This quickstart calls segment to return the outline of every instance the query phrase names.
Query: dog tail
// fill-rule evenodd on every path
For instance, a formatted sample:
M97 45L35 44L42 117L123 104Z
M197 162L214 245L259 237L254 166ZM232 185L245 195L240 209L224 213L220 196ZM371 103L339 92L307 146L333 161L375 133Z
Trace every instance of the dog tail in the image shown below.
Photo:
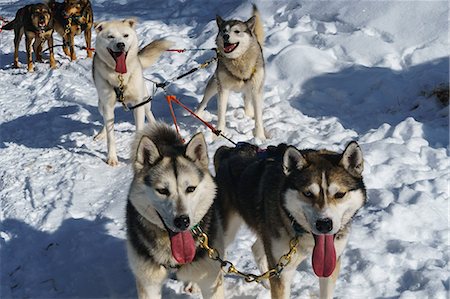
M261 46L261 48L264 44L264 40L265 40L263 24L261 20L261 17L259 11L256 6L257 5L253 4L253 14L255 17L255 25L254 32L256 36L258 42Z
M0 28L3 30L13 30L15 26L15 23L18 21L15 19L11 21L12 22L7 23L2 27Z
M163 52L170 48L173 44L172 42L164 39L159 39L154 41L147 45L139 51L138 56L143 68L147 68L151 66L160 56Z

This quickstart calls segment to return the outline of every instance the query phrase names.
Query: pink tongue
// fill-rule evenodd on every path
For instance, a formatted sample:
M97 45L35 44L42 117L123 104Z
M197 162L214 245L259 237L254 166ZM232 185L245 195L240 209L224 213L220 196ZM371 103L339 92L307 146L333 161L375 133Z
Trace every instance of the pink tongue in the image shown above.
M228 46L224 47L224 51L227 53L232 51L236 46L236 44L231 44Z
M121 54L115 57L116 65L115 71L122 74L127 73L126 60L126 54L125 52L121 52Z
M194 259L196 251L195 242L189 230L183 232L177 233L170 237L172 254L175 259L178 263L183 264L190 263Z
M312 263L313 269L316 275L320 277L329 277L333 272L335 268L336 264L336 253L334 245L334 235L317 235L313 234L315 241L315 245L313 251L312 259Z

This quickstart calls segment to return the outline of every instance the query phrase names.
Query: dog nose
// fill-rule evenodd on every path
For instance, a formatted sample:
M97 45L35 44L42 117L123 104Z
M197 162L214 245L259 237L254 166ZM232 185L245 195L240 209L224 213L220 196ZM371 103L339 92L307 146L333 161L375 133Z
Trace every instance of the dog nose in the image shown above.
M121 42L120 42L116 44L116 46L120 51L124 51L125 49L125 43Z
M190 223L190 220L188 216L186 215L180 215L174 219L174 223L175 227L176 227L181 230L185 230L189 227Z
M325 219L320 219L316 221L316 227L318 231L322 233L326 233L330 232L333 228L333 223L331 219L329 218L323 218Z
M229 34L224 34L223 37L224 40L227 41L229 40L230 36Z

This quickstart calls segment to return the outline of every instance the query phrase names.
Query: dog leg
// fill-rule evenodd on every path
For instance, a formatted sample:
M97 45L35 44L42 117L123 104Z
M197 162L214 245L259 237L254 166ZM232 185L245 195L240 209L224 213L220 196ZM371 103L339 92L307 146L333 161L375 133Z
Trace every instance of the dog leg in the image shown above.
M86 43L87 51L87 57L92 58L93 53L92 55L91 44L91 37L92 33L91 30L91 26L88 25L85 30L84 33Z
M42 52L42 44L43 40L39 37L37 37L34 42L33 45L34 52L36 56L36 61L41 63L43 62L42 55L41 50Z
M139 299L161 299L161 288L164 281L167 277L167 271L164 267L157 265L151 261L147 261L140 257L128 243L128 250L127 250L130 267L132 271L135 276L138 296Z
M65 33L64 32L63 39L63 50L65 54L69 57L71 57L70 51L68 46L70 39L70 38L69 34Z
M331 276L326 278L321 278L319 279L320 291L320 298L323 299L332 299L333 297L334 289L336 282L337 278L339 275L341 262L340 258L339 258L336 263L336 267L333 272Z
M108 103L103 107L103 111L104 129L106 131L107 143L107 152L108 150L107 162L110 166L114 166L118 165L118 160L116 152L115 138L114 131L114 104L110 105Z
M213 263L213 261L204 259L205 262L198 266L199 269L205 269L208 273L202 277L202 279L197 282L201 290L204 299L224 299L223 278L222 272L219 269L217 264Z
M106 134L106 126L103 126L101 131L97 134L94 136L94 140L96 141L103 140L105 138Z
M259 269L261 273L268 271L268 264L266 256L264 250L264 245L261 239L259 237L252 246L252 252ZM264 280L263 282L262 280L262 284L266 289L270 289L270 286L268 282Z
M54 50L53 46L54 46L53 42L53 38L52 35L50 35L47 40L47 42L49 49L49 59L50 67L53 69L57 68L56 67L56 61L54 55Z
M217 88L217 83L215 77L213 76L209 81L206 87L204 95L202 100L200 104L195 113L201 117L203 113L203 112L206 108L208 103L213 96L218 93Z
M151 103L147 103L149 104L144 105L145 113L146 118L148 123L152 123L156 122L156 120L152 112L151 111Z
M245 114L249 117L253 118L255 114L254 111L255 113L252 100L253 102L252 92L250 88L246 88L244 91L244 108Z
M136 131L139 131L143 129L145 120L145 108L141 106L133 110L134 117L135 121Z
M227 105L229 94L229 90L222 87L219 88L218 105L218 122L217 129L221 131L224 131L226 122L226 117Z
M24 33L24 32L23 28L17 28L17 27L13 30L15 31L14 44L15 47L14 52L14 64L13 62L14 68L19 68L19 62L18 58L19 46L21 40Z
M33 66L33 59L32 55L33 51L33 47L32 42L34 38L34 33L26 33L25 36L26 43L27 61L27 66L28 72L32 72L34 71Z
M75 51L74 43L74 39L75 33L71 32L70 33L69 37L70 39L70 55L71 61L75 61L77 59Z
M263 96L262 91L260 88L257 92L253 93L253 97L252 98L254 110L255 127L254 136L262 140L265 140L266 138L263 125Z

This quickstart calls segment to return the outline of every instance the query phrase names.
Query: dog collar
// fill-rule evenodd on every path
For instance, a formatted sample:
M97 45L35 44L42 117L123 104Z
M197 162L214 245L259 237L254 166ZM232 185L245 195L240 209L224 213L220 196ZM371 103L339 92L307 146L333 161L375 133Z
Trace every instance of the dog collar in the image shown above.
M291 226L294 231L296 235L297 236L301 235L305 233L306 233L306 231L295 219L286 209L283 205L283 209L290 222Z

